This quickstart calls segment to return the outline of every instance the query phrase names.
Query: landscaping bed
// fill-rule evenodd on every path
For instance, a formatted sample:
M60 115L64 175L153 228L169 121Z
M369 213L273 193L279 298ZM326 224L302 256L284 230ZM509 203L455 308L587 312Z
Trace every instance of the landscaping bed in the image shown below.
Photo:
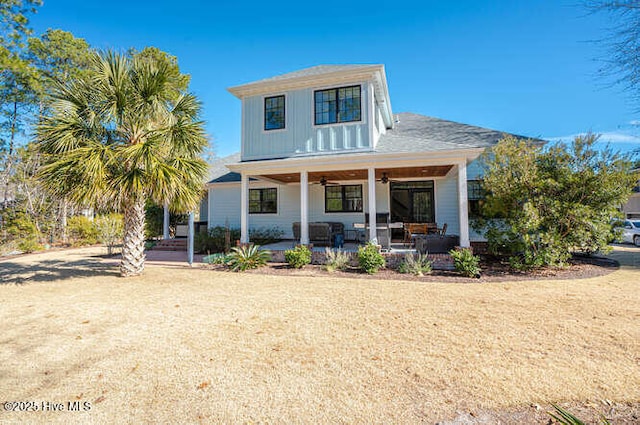
M269 275L349 278L385 280L400 280L426 282L476 283L507 281L516 281L550 279L583 279L606 275L618 269L618 263L607 258L597 257L574 256L566 268L558 268L521 272L512 270L508 264L483 257L481 264L482 273L480 278L472 278L464 277L454 271L446 270L435 270L431 273L423 276L417 276L410 274L403 274L393 269L385 268L372 275L363 272L354 266L345 271L327 272L322 265L311 264L299 269L294 269L284 262L271 262L262 268L246 271L246 273ZM216 270L227 270L223 265L210 265L209 267Z

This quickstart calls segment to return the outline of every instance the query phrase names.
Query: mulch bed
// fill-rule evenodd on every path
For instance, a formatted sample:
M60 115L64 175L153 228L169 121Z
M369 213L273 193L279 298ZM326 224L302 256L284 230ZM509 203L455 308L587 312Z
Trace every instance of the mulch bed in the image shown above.
M481 264L482 274L480 278L470 278L464 277L453 271L435 270L430 274L421 277L408 274L403 274L391 269L382 269L374 275L368 275L355 267L345 271L328 272L320 265L308 265L301 269L290 268L287 263L270 263L265 267L245 272L266 275L280 275L289 277L294 276L348 278L386 280L397 280L426 282L477 283L511 281L562 279L582 279L606 275L618 269L619 265L616 261L600 257L592 257L574 256L570 261L568 267L560 269L552 268L527 272L518 272L510 269L507 263L484 258ZM228 270L221 266L209 266L214 270Z

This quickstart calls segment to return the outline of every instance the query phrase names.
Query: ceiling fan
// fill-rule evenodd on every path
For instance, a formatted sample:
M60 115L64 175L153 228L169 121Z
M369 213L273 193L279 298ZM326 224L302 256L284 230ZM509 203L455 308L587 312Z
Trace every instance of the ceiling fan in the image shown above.
M330 181L329 182L325 176L322 176L320 180L318 182L314 182L311 184L319 184L323 186L335 186L339 185L339 183Z
M378 179L382 184L386 184L390 182L394 182L394 180L391 180L386 172L383 172L380 179Z

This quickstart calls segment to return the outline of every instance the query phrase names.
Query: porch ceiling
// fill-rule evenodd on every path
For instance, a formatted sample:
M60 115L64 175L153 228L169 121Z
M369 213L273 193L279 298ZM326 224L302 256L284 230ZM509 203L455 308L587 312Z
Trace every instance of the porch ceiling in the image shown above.
M420 178L442 177L446 175L454 165L439 165L437 166L405 167L401 168L376 168L376 179L380 179L384 172L389 179ZM354 170L339 170L316 172L309 172L309 182L319 182L323 177L327 180L332 181L367 180L367 169L356 169ZM281 173L256 176L259 178L274 180L284 183L300 183L300 173Z

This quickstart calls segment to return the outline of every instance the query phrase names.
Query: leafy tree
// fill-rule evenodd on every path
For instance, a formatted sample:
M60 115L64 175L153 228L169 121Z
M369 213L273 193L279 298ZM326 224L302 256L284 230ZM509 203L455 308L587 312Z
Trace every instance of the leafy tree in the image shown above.
M483 185L488 195L482 211L486 218L501 218L480 220L478 224L485 229L491 252L510 255L513 267L521 268L564 265L573 250L587 252L604 251L613 237L610 220L619 214L617 208L626 201L634 184L634 178L630 171L631 164L629 157L608 150L598 151L594 147L597 137L592 134L578 136L571 145L557 144L547 148L508 136L498 143L483 159L485 170Z
M32 31L29 27L29 23L28 14L37 12L37 7L42 5L42 0L3 0L0 4L0 52L5 52L11 49L12 46L20 45L23 41L25 36L28 36Z
M186 211L195 207L199 202L207 166L199 156L207 142L202 122L198 120L201 105L194 96L183 89L182 81L165 61L106 52L94 55L89 73L72 81L58 83L50 100L51 116L45 117L36 129L41 151L50 156L50 163L41 169L40 175L44 185L55 195L68 197L77 204L97 206L109 204L124 213L124 236L122 258L120 269L122 276L138 275L144 269L145 200L150 199L158 204L169 202L173 210Z
M84 39L75 37L72 33L58 29L49 29L40 37L32 37L28 39L28 50L29 58L39 71L43 78L43 85L45 87L55 79L66 81L68 79L80 77L84 73L86 73L91 64L91 50L89 45Z
M89 45L84 39L75 37L72 33L57 29L49 29L40 37L32 37L28 39L28 58L38 71L39 107L39 114L43 115L48 113L44 106L43 100L47 93L51 93L55 86L55 81L67 81L78 78L87 73L91 63L92 52ZM69 207L69 201L65 198L56 200L58 215L58 234L63 243L67 243L67 219Z
M16 147L19 140L25 133L30 110L35 102L34 87L36 74L34 69L23 56L26 39L31 33L28 16L36 11L37 7L42 4L41 0L3 0L0 4L0 197L2 214L0 218L0 227L2 231L2 240L7 239L7 223L5 219L10 200L13 196L10 184L10 179L16 159Z
M44 189L36 176L39 169L42 165L42 155L33 143L29 143L24 147L18 148L16 154L16 161L10 182L15 189L15 199L13 205L13 209L19 210L29 215L39 234L43 237L47 236L50 240L54 238L55 225L55 221L57 213L57 204Z
M18 140L25 135L28 119L31 115L31 109L36 102L37 71L24 56L24 50L26 39L31 33L28 17L30 13L35 13L38 6L43 3L39 0L5 0L0 3L0 180L3 209L7 208L10 195L9 179L15 162L15 151Z

